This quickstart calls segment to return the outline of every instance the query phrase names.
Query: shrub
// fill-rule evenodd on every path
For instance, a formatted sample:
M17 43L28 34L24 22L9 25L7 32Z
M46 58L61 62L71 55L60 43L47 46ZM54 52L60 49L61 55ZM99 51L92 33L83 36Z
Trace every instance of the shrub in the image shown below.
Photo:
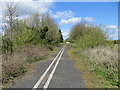
M45 46L39 45L24 45L26 46L22 46L15 51L17 52L15 52L11 55L7 54L3 54L2 61L3 61L2 64L2 74L3 72L2 77L2 82L4 83L8 83L9 81L14 79L14 78L19 76L23 74L27 71L27 67L28 65L34 63L32 62L36 62L44 59L49 55L49 51Z

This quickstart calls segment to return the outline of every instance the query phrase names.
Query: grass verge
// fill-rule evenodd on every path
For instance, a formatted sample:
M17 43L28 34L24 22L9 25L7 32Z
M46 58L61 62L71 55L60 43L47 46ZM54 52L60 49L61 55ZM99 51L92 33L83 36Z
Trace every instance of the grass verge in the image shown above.
M107 60L109 60L111 60L109 59L114 60L113 57L110 55L105 55L103 58L100 53L101 52L102 52L102 55L103 53L104 52L100 50L102 50L99 46L100 49L96 51L99 53L94 52L96 53L91 53L95 51L92 49L93 50L81 51L83 52L78 51L78 49L73 48L68 51L68 52L72 58L72 59L77 61L75 61L75 65L77 68L78 69L82 72L83 76L84 79L86 83L88 88L117 88L119 84L117 81L118 79L116 72L117 73L115 69L117 69L116 67L114 68L111 67L116 66L114 64L116 64L115 60L114 63L112 63L113 65L111 66L110 67L111 63L108 63L109 62L111 62L113 61L109 61L107 62L107 63L108 65L105 64L106 62L106 61L103 60L106 60L106 57L107 57ZM113 51L111 52L110 53L111 49L108 53L104 53L105 54L112 53L114 56L114 52ZM106 67L107 65L107 69ZM112 76L111 74L112 72ZM113 69L115 70L112 70Z

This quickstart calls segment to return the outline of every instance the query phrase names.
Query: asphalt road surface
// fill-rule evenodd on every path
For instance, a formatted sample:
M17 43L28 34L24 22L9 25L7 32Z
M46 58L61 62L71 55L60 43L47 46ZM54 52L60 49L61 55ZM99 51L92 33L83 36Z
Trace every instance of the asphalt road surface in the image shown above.
M86 88L85 82L84 81L81 75L81 72L78 70L76 68L74 64L75 60L70 60L70 56L67 53L67 52L69 48L70 47L64 46L59 50L59 51L52 56L47 60L42 61L38 63L36 67L33 68L33 72L27 75L26 75L20 80L15 81L15 82L12 86L11 88L33 88L31 89L40 88Z

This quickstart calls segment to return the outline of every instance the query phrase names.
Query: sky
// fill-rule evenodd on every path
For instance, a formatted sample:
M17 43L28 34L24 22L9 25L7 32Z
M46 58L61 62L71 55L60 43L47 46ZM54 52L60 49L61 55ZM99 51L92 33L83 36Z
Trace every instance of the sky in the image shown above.
M66 39L70 36L69 35L71 29L74 25L83 21L87 22L88 24L95 25L104 25L104 29L103 27L104 32L108 32L111 39L115 40L118 39L118 3L117 1L119 0L103 0L108 2L94 2L96 0L90 0L88 1L93 1L91 2L87 2L88 0L84 0L86 2L82 2L82 0L76 0L69 2L65 1L67 2L56 2L53 0L41 0L41 2L37 0L16 0L14 1L19 2L20 9L19 10L20 16L21 14L20 18L28 17L28 16L37 11L38 11L43 14L48 13L53 17L58 24L62 32L64 39ZM2 12L3 12L2 8L4 5L2 1L1 0L0 7L1 5L0 14L0 25L2 25L5 23L2 23ZM80 2L75 2L75 1L79 1ZM49 2L44 2L47 1ZM62 0L58 0L60 1Z

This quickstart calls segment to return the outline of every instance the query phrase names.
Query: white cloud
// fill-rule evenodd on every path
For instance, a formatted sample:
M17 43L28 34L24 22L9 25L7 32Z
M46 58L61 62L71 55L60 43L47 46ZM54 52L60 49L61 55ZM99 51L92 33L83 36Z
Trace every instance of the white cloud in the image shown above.
M53 3L54 2L27 2L29 3L25 2L27 3L20 2L19 5L20 9L19 7L19 13L22 15L31 14L38 11L38 12L43 14L44 13L48 12L51 7L52 7Z
M37 1L29 0L10 0L12 1L16 2L14 3L19 2L17 3L18 5L18 14L23 15L29 14L29 15L33 13L39 11L37 12L44 13L48 12L51 7L53 6L53 1L55 0L41 0ZM1 2L0 5L2 6L0 9L0 13L1 13L3 8L2 7L5 7L5 2Z
M53 11L50 11L50 14L55 18L68 18L73 17L74 13L73 12L69 10L70 11L58 12L54 13Z
M18 14L21 16L18 18L22 18L21 19L26 17L38 11L39 12L42 14L48 12L51 7L53 6L53 1L55 0L39 0L39 2L31 0L12 0L10 1L19 2L17 3L18 5ZM3 25L2 22L2 11L4 14L3 8L1 7L5 7L6 3L5 5L5 1L3 0L4 2L1 2L0 5L1 6L0 11L0 26ZM22 2L25 1L27 2ZM7 1L9 0L5 0Z
M61 20L59 24L62 25L66 24L70 24L79 23L80 22L82 18L80 17L73 17L71 18L66 20L64 19Z
M4 1L11 2L32 2L34 0L6 0Z
M115 25L108 25L107 28L112 29L116 29L118 27Z
M118 37L119 34L111 34L110 36L109 34L109 39L116 40L118 40L119 35Z
M0 19L2 19L2 15L0 15Z
M62 32L62 35L65 37L69 35L69 33L67 32Z
M114 37L116 36L114 35L108 35L113 38Z
M90 22L91 22L95 21L93 17L85 17L85 21Z
M87 24L84 25L87 27L91 27L91 25Z
M119 2L119 0L55 0L55 2ZM26 1L41 1L41 0L14 0L14 1L23 1L23 2L26 2ZM0 2L3 2L3 1L13 1L13 0L0 0ZM46 2L47 0L45 0ZM48 1L50 1L48 0Z
M0 22L2 22L2 15L0 13Z
M18 17L20 18L18 19L23 19L29 17L29 15L23 15Z
M53 2L55 0L0 0L0 2Z

